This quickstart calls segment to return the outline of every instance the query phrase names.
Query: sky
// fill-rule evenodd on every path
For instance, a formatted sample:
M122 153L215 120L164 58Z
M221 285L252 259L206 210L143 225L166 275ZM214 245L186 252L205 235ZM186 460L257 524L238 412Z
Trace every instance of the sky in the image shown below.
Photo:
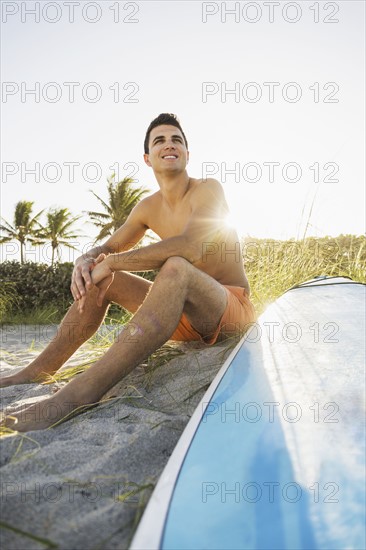
M302 238L304 234L319 237L349 233L359 235L365 232L365 141L364 137L365 101L365 2L359 1L315 2L311 1L201 2L197 1L79 2L1 2L1 86L1 165L2 171L1 216L12 223L15 204L20 200L34 200L34 211L65 206L75 215L101 208L90 190L107 199L107 178L115 170L120 179L131 174L139 185L152 191L159 189L152 170L143 162L143 142L149 122L161 112L177 113L189 143L190 159L187 169L191 177L213 176L222 183L231 211L231 218L241 236L278 239ZM80 251L96 237L96 229L84 216L77 226L85 236L76 245ZM18 251L10 245L2 245L2 259L17 259ZM63 261L74 260L75 253L63 252ZM42 261L30 247L27 258Z

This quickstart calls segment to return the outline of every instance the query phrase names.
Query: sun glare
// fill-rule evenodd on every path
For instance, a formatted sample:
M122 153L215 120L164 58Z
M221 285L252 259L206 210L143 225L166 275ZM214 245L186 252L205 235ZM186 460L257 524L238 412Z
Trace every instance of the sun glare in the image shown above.
M232 213L231 213L226 216L225 215L224 221L225 227L229 228L230 229L237 229L237 221L235 217L234 217Z

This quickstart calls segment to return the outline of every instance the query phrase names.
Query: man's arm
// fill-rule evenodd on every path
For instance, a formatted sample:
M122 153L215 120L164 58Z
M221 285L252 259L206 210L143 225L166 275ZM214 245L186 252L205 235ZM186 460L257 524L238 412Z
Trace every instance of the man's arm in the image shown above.
M192 197L192 212L182 233L142 248L110 255L93 270L92 278L94 283L98 283L115 271L137 271L159 269L169 257L180 256L186 259L191 263L195 263L202 259L203 251L203 243L212 242L222 226L227 209L227 205L221 184L216 180L210 179L200 185Z
M109 255L133 248L141 239L148 228L145 223L148 199L144 199L134 207L126 221L105 243L90 250L75 260L75 265L72 276L71 286L71 290L74 300L78 300L85 295L86 287L90 289L93 285L90 274L97 264L102 262Z

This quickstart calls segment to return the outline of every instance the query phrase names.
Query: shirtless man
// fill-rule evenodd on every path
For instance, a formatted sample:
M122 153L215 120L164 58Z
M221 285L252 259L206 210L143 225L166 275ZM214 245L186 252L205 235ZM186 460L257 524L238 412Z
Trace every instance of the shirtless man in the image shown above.
M56 336L36 359L18 374L0 379L0 386L39 381L47 375L53 375L67 360L99 327L111 302L116 302L134 314L110 349L86 371L74 378L54 395L15 414L16 420L6 419L6 425L20 431L43 429L53 424L79 406L98 402L107 391L169 339L180 341L199 340L210 345L218 339L245 329L255 318L254 309L249 299L249 285L244 270L241 250L236 232L225 223L228 209L220 182L213 179L202 180L189 177L186 168L189 157L187 140L177 118L173 114L160 114L150 125L145 136L145 163L153 169L160 190L138 203L124 224L101 246L76 259L71 282L71 291L75 301L64 318ZM156 243L137 249L132 249L141 239L149 227L162 239ZM131 271L160 270L154 283L135 275Z

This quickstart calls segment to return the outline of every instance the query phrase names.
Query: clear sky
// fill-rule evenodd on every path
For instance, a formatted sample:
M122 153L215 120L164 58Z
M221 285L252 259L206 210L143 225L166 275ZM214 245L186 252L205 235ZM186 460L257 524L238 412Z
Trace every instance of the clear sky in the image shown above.
M16 201L33 199L35 212L47 207L68 207L74 215L100 208L89 189L106 198L106 179L118 164L120 178L134 171L139 184L157 190L153 172L143 162L143 141L148 123L161 112L177 113L188 139L190 152L189 175L196 177L211 174L222 182L240 235L281 239L302 237L315 196L307 235L323 236L343 233L362 234L365 228L364 154L365 48L365 5L364 1L312 2L204 2L194 1L154 2L80 2L2 2L2 198L1 215L11 222ZM93 225L79 223L80 230L91 240L97 234ZM39 89L38 97L28 91ZM70 163L76 163L73 177ZM36 167L40 175L28 172Z

